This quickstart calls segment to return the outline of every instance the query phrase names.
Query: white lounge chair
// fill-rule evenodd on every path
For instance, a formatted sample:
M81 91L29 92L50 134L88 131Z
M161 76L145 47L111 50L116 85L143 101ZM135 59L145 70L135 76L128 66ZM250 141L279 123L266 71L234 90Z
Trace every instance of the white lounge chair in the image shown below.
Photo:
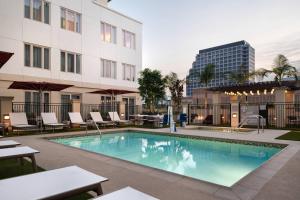
M44 126L47 126L52 128L54 133L55 128L62 128L66 125L62 123L58 123L58 121L56 117L55 113L41 113L41 115L43 122Z
M78 112L71 112L67 113L69 114L69 119L70 117L71 124L76 124L80 126L80 127L83 126L86 128L86 132L87 132L87 128L88 124L85 122L83 120L80 113Z
M10 121L13 131L14 129L21 130L19 129L24 130L29 130L35 129L39 128L35 125L29 125L28 122L26 115L26 113L9 113L10 119Z
M101 112L90 112L90 115L92 119L92 121L98 124L103 125L113 125L115 124L111 121L104 121L100 113Z
M153 197L147 194L141 192L130 187L125 187L127 188L124 188L106 195L93 199L96 200L160 200L158 199Z
M108 180L107 178L99 176L76 166L67 167L58 169L22 176L0 180L0 199L15 200L22 200L45 199L63 199L85 192L92 191L96 191L100 196L103 192L102 191L101 183Z
M27 146L24 146L20 147L10 148L0 149L0 160L16 158L20 158L22 163L22 158L26 157L30 158L32 162L33 170L36 171L37 169L35 157L36 152L37 153L39 153L40 152Z
M21 144L13 140L6 140L4 141L0 141L0 149L8 148L15 147Z
M109 114L111 121L119 123L130 123L130 121L126 120L121 120L117 112L109 112Z

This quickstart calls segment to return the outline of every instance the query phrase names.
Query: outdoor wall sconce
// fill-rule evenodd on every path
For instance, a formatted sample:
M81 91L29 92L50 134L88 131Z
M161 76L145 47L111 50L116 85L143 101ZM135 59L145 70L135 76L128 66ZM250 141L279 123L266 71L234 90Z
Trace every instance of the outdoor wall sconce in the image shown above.
M10 118L8 114L5 114L3 117L4 120L10 120Z
M121 117L124 117L126 115L123 113L121 113Z
M237 118L237 114L235 113L233 113L232 116L232 118Z

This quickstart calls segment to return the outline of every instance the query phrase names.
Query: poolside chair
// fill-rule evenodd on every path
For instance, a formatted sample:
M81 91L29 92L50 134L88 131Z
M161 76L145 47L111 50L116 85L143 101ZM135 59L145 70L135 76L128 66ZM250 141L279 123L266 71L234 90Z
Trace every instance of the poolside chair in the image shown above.
M41 118L42 116L43 123L45 127L51 127L53 130L54 133L55 128L62 128L66 125L62 123L58 123L58 121L56 117L55 113L41 113Z
M91 116L93 122L98 124L106 126L104 125L113 125L115 124L111 121L104 121L100 113L101 112L90 112L90 116Z
M0 149L9 148L15 147L21 144L13 140L6 140L4 141L0 141Z
M92 191L96 191L98 195L103 194L101 184L109 179L99 176L95 174L80 168L76 166L67 167L48 171L31 174L17 177L0 180L0 199L15 200L51 199L65 199L72 196L82 193Z
M83 120L80 113L78 112L71 112L67 113L69 114L69 119L70 117L71 124L75 124L80 126L80 127L84 126L86 128L86 132L87 134L87 130L88 124L85 122Z
M35 154L40 152L27 146L23 146L21 147L10 148L0 149L0 160L10 159L17 158L21 159L21 162L23 161L22 159L25 157L27 157L31 159L33 170L36 171L37 169L35 158ZM1 197L0 199L2 199Z
M10 121L13 131L14 129L19 130L31 130L39 128L35 125L29 125L28 122L26 115L26 113L21 113L22 112L18 113L9 113L10 119Z
M128 120L121 120L117 112L108 112L110 117L111 121L119 123L122 123L127 124L131 122Z
M95 200L160 200L158 199L153 197L147 194L141 192L130 187L127 187L119 190L94 199Z

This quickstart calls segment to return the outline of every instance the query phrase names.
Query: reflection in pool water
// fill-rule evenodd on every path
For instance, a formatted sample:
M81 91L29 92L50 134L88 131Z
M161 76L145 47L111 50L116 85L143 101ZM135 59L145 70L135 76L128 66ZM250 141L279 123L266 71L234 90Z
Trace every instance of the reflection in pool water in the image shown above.
M280 151L280 148L249 145L208 140L204 140L153 134L138 132L118 132L120 133L104 134L100 139L100 135L54 139L55 142L74 147L129 161L151 167L210 182L226 186L231 186L243 177L261 165L276 153Z

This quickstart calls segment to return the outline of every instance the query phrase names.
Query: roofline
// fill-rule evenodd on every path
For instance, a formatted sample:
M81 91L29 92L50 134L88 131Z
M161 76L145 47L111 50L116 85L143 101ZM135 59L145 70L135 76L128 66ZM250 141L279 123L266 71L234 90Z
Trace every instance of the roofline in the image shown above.
M200 50L199 49L199 53L203 53L219 49L223 48L232 47L230 46L245 45L249 45L251 48L251 45L247 42L244 40L239 41L230 43L217 46L204 49Z
M93 0L93 3L101 7L117 14L126 18L142 25L143 23L135 19L121 13L117 11L102 5L98 2L95 0ZM110 1L112 0L108 0Z

